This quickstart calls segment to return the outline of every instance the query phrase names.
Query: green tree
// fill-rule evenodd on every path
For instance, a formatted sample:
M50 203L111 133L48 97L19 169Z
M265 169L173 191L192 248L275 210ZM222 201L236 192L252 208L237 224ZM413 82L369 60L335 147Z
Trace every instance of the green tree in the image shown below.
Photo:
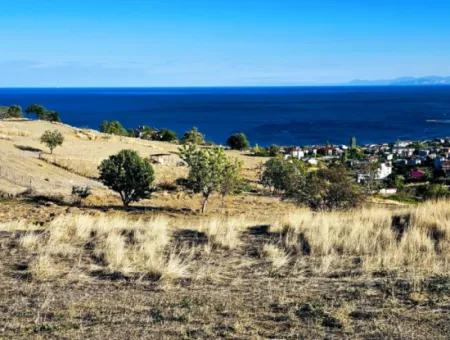
M32 104L24 111L28 114L35 114L39 120L43 120L50 121L59 122L61 121L59 113L56 111L51 111L47 110L44 106L37 104Z
M450 191L448 187L446 185L442 184L432 184L427 186L424 195L425 198L430 199L438 199L448 197L450 197Z
M223 173L223 178L221 182L219 190L222 200L222 207L224 206L225 196L236 193L241 189L243 182L243 178L242 180L241 173L242 164L238 159L233 161L228 161L224 168Z
M3 118L22 118L23 114L22 115L22 110L21 106L17 105L11 105L13 106L9 106L5 113L4 111Z
M200 193L203 197L202 209L202 213L206 212L209 198L214 193L223 189L223 194L228 194L232 187L224 184L226 179L236 176L235 172L239 171L238 167L231 165L230 161L225 154L224 150L219 147L201 149L194 145L188 145L180 148L180 156L188 165L190 169L187 180L187 186L196 193Z
M231 149L238 150L244 150L248 149L250 145L248 140L245 134L243 133L238 133L231 135L227 140L227 144Z
M151 186L154 180L154 171L149 161L140 157L136 151L130 150L121 150L118 154L110 156L108 159L103 160L99 167L100 179L104 185L119 193L124 206L128 207L131 202L135 202L151 196L152 190Z
M104 133L117 135L122 136L127 136L128 134L127 130L125 129L119 121L103 121L100 127L100 131Z
M48 130L47 129L41 137L40 140L41 143L46 145L50 150L51 155L52 154L54 149L58 146L62 145L64 141L64 136L57 130L52 131Z
M281 147L277 145L271 145L267 148L267 152L268 156L273 157L275 157L280 154L281 150Z
M45 116L44 114L43 120L45 120L55 122L59 122L61 121L59 113L57 111L53 111L54 110L50 111L46 111Z
M350 140L350 145L349 145L351 149L353 149L357 148L358 144L357 146L357 142L356 137L353 136Z
M405 177L401 175L395 175L394 179L394 183L393 183L396 189L399 191L403 189L405 184Z
M305 163L297 159L290 159L286 160L281 157L276 157L268 160L264 165L264 169L262 173L261 182L264 186L269 188L273 191L280 193L286 193L292 190L305 175L307 169Z
M161 129L156 135L156 139L161 141L172 142L176 141L178 138L176 132L168 129Z
M205 143L204 139L204 135L195 127L194 127L190 130L185 132L185 133L182 139L182 143L185 144L195 144L200 145Z
M36 115L38 119L42 119L42 118L45 114L46 110L42 105L36 104L31 104L25 110L27 114L34 114Z
M315 172L309 172L304 180L297 183L293 190L288 192L288 196L295 199L298 203L305 204L315 210L351 209L360 205L364 199L363 193L360 187L354 181L349 171L343 165L335 165L329 168L321 169Z

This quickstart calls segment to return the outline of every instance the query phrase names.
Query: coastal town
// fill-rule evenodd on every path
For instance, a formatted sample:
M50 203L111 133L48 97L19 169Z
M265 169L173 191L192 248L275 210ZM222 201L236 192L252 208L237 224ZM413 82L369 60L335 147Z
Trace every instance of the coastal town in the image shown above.
M448 188L450 181L450 137L419 141L398 141L390 143L358 145L356 138L352 137L348 145L335 145L331 144L300 147L293 147L283 148L281 151L286 159L293 158L302 160L313 166L339 161L345 164L354 172L357 182L368 186L373 192L377 192L383 195L390 195L395 194L406 187L419 188L424 185L435 184Z

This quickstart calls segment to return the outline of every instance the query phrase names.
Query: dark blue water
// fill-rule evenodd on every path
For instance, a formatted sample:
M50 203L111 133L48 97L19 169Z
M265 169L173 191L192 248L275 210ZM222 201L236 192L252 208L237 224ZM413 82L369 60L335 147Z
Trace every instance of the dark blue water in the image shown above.
M394 141L398 139L419 139L450 136L450 87L280 87L275 88L160 88L32 89L0 89L0 105L20 104L24 107L32 103L38 103L60 112L64 122L79 127L97 128L103 120L120 120L127 128L146 124L158 128L169 128L181 133L195 125L205 133L207 139L221 143L232 133L241 131L247 134L252 143L291 145L330 143L347 143L351 136L356 136L360 143Z

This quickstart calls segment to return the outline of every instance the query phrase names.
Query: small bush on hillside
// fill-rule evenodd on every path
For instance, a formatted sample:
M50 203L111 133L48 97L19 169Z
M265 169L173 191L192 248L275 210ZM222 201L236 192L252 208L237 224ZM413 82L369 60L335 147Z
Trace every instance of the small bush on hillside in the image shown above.
M269 160L264 164L264 168L261 179L261 183L266 187L270 188L271 191L275 191L279 193L286 193L292 190L305 177L306 171L306 166L304 162L296 159L292 159L286 160L280 157L276 157Z
M11 105L13 106L9 106L4 112L0 113L0 118L22 118L23 114L22 115L22 110L21 106L17 105Z
M168 129L163 129L159 131L156 134L155 140L170 142L176 141L178 138L176 132Z
M151 186L154 180L154 171L149 161L140 157L136 151L130 150L121 150L118 154L110 156L108 159L102 161L99 167L100 179L105 185L119 194L125 207L127 207L132 202L138 201L144 198L150 198L152 191Z
M180 156L188 165L190 169L186 183L187 187L196 193L200 193L203 197L202 212L206 212L208 200L213 193L222 190L221 194L225 195L231 192L237 178L240 167L233 163L227 158L223 149L218 147L205 149L201 149L194 145L180 147ZM228 184L224 183L228 180Z
M194 127L190 130L185 132L185 133L182 139L182 143L185 144L195 144L200 145L205 143L204 136L196 127Z
M85 199L91 195L92 193L92 191L90 187L88 186L73 186L72 189L72 194L76 199L76 203L79 205L83 199Z
M128 132L122 125L119 121L103 121L100 127L100 131L104 133L117 135L122 136L128 136Z
M272 145L266 148L262 147L258 145L254 145L256 146L252 149L252 152L254 156L267 157L275 157L279 155L280 155L281 151L281 147L280 147L276 145Z
M427 199L438 199L443 198L450 197L450 191L448 187L446 185L442 184L430 184L432 185L428 185L425 189L424 196Z
M45 144L50 150L51 155L52 154L54 149L58 146L62 145L64 141L64 138L62 134L57 130L52 131L48 130L43 133L40 139L41 143Z
M293 198L301 204L305 204L314 210L324 210L347 209L355 208L361 204L365 198L361 187L355 183L351 175L345 167L341 165L336 165L329 168L323 169L313 172L309 172L303 180L298 182L287 192L287 196Z
M35 114L39 120L43 120L55 122L59 122L61 121L59 113L57 111L47 110L44 106L37 104L32 104L26 108L26 113L31 114Z
M250 145L248 140L245 134L243 133L237 133L230 136L227 141L227 145L232 149L237 150L244 150L248 149Z

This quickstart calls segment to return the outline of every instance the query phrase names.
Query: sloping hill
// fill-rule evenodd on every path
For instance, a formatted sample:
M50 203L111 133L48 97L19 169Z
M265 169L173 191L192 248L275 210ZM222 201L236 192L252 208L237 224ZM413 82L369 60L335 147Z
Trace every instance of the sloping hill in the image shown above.
M166 155L175 161L154 165L156 174L156 183L162 183L171 182L187 174L187 168L176 164L179 159L177 155L178 145L164 142L148 141L132 138L108 135L92 130L74 128L65 124L42 121L20 120L5 120L0 122L0 181L0 191L9 194L14 194L30 187L39 193L46 194L70 194L73 185L88 185L94 188L99 195L107 193L102 185L94 180L97 176L97 167L103 159L124 149L134 149L143 157L150 157L154 155ZM63 145L55 149L51 156L48 151L40 142L40 137L46 130L58 130L63 134L65 139ZM240 158L244 163L245 176L250 179L256 179L258 167L265 159L252 157L233 151L227 151L230 156Z

